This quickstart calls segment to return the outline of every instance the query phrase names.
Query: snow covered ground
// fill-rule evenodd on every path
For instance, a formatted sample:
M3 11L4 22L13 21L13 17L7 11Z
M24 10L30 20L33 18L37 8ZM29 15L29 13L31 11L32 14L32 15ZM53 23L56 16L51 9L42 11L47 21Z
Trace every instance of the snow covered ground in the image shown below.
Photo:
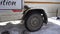
M25 29L24 25L19 25L21 24L16 25L10 24L10 23L4 26L0 26L0 33L1 34L1 32L8 30L10 33L11 34L60 34L60 19L58 20L57 21L56 17L51 17L53 18L48 18L48 24L47 25L43 25L43 26L39 31L35 32L29 32Z

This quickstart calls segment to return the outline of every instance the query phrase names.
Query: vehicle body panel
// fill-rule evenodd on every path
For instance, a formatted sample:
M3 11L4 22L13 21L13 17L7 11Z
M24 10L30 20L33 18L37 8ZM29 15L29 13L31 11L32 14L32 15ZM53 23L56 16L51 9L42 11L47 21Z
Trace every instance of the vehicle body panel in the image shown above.
M24 11L22 11L24 6L24 1L22 0L0 0L0 21L11 21L21 19L23 15L23 13L22 12ZM2 2L2 3L1 4L1 2ZM13 5L12 6L12 4L13 4Z
M25 6L26 5L27 5L32 9L42 9L46 12L48 17L52 17L56 16L56 12L58 9L59 13L58 16L60 16L60 0L25 0ZM24 9L22 8L23 11L19 12L15 12L12 10L0 10L0 21L10 21L15 20L22 19L23 15ZM27 2L41 2L39 3L26 3ZM23 0L22 2L23 4L22 5L24 6ZM50 2L50 3L49 4L49 2ZM54 2L54 3L53 4L53 2Z
M14 12L11 10L0 10L1 11L0 14L0 21L10 21L20 19L22 18L23 14L22 12Z
M55 17L56 16L56 12L59 11L59 13L60 13L59 9L60 11L60 0L25 0L25 4L29 6L31 8L33 8L38 9L36 8L41 9L42 9L46 12L48 17ZM60 15L60 14L58 14L59 17Z

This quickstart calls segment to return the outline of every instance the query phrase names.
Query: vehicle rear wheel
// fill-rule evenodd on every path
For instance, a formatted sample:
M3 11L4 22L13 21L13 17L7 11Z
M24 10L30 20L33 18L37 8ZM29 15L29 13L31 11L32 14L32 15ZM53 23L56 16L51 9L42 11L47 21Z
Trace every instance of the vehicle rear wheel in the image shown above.
M43 23L43 19L39 13L33 13L35 14L30 14L32 15L28 16L25 22L25 27L26 27L28 31L33 32L37 31L42 27Z

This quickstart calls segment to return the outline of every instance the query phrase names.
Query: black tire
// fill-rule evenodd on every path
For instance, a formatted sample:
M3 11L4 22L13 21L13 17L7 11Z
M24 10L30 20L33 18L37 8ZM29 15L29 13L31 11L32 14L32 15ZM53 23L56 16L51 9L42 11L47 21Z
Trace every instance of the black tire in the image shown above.
M33 32L37 31L42 27L43 23L43 19L39 13L33 13L35 14L27 15L28 16L26 20L25 21L25 26L28 31Z

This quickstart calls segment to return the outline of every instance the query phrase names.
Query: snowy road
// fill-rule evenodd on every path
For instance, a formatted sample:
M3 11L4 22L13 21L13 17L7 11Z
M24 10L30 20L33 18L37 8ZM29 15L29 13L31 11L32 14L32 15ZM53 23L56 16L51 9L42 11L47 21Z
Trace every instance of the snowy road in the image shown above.
M5 26L0 26L0 33L1 34L1 32L8 30L10 33L11 34L60 34L60 24L59 26L60 23L58 19L56 23L56 20L52 18L51 20L50 17L48 21L50 22L46 25L43 25L43 26L39 31L35 32L29 32L25 29L24 25L15 25L9 24Z

